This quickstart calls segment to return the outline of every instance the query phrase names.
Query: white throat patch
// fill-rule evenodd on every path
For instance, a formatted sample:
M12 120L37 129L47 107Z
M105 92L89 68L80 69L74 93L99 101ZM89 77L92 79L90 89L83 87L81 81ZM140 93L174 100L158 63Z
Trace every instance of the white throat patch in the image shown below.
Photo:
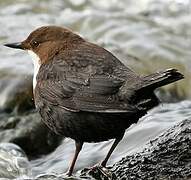
M35 89L37 81L36 83L36 77L38 73L40 66L40 60L39 56L32 51L30 50L28 50L28 54L32 57L34 67L33 82L33 89Z

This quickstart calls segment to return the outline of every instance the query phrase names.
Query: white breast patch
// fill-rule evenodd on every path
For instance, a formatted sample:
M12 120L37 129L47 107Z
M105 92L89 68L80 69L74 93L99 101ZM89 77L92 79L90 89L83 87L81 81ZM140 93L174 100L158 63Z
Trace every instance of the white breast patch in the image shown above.
M36 77L38 73L40 66L40 60L39 56L32 51L30 50L28 50L28 53L32 58L34 66L33 82L33 89L35 89L37 81L36 83Z

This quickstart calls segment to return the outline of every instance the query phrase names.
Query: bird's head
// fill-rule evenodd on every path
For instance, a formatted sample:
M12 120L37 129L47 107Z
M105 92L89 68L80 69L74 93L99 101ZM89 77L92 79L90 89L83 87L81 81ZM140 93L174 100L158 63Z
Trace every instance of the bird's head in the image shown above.
M30 55L32 55L34 61L34 56L39 62L37 63L41 64L45 63L61 49L63 49L66 44L68 45L79 41L83 39L82 38L68 29L56 26L44 26L35 30L31 33L29 35L24 41L15 43L9 43L4 45L11 48L13 48L20 49L28 51Z

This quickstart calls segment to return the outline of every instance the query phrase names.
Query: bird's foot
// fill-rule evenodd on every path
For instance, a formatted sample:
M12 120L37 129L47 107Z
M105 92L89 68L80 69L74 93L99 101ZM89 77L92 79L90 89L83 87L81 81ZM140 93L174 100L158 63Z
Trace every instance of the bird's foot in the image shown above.
M85 169L81 171L81 176L86 176L88 175L94 177L95 179L99 179L110 180L117 179L114 173L113 173L108 169L107 168L102 166L101 164L98 164L94 166L89 168L85 168Z
M61 175L65 176L63 177L68 177L72 176L72 174L69 170Z
M60 178L62 179L60 179L59 180L63 179L66 180L79 180L77 179L81 180L80 179L79 177L72 174L69 174L69 172L65 172L67 173L63 173L58 176Z

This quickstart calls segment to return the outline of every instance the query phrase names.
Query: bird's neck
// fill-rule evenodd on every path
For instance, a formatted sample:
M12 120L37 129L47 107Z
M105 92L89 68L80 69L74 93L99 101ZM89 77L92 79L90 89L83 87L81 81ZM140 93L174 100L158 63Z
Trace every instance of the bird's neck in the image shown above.
M33 61L34 68L33 79L33 89L35 89L37 81L36 79L40 66L40 59L38 55L32 51L30 50L28 50L28 52L31 57Z

